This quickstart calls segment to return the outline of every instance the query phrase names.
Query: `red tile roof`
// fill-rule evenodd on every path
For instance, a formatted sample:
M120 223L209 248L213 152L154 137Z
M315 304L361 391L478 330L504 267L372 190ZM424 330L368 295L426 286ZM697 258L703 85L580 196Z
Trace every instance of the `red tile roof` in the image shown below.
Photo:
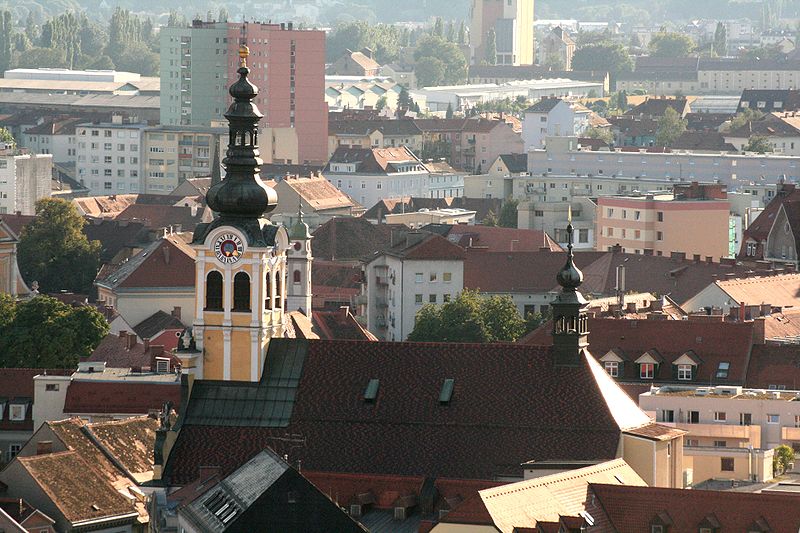
M70 415L91 414L112 414L145 415L151 412L162 409L164 403L170 401L177 408L181 399L181 388L179 382L171 383L141 383L119 382L111 383L91 380L89 381L72 381L68 387L64 407L64 412Z
M171 288L194 289L195 283L195 260L196 252L183 239L176 235L171 235L153 243L117 268L109 270L104 277L98 277L97 284L116 290L120 289L161 288Z
M633 362L646 352L655 349L667 363L660 365L655 380L640 380L644 382L674 381L671 363L690 350L701 360L693 383L712 382L718 384L721 380L715 376L719 363L725 361L731 363L727 382L743 384L747 373L753 339L753 323L712 322L689 320L633 320L606 318L589 318L589 340L591 353L598 359L615 349L625 359L620 380L639 382L638 368ZM525 338L520 342L536 345L552 345L551 323L547 323Z
M358 322L353 314L346 308L342 308L332 311L314 311L312 317L315 328L319 335L319 338L329 340L356 340L377 341L378 339Z
M279 453L288 453L310 470L491 479L500 474L520 475L520 463L529 460L603 460L615 458L622 425L634 415L618 400L624 395L596 363L584 359L580 367L566 368L553 366L551 349L507 344L480 345L335 341L301 341L274 339L270 342L268 361L301 349L304 363L288 427L252 427L246 419L221 425L208 425L215 415L203 411L207 395L234 394L238 388L255 386L248 383L195 382L192 394L200 394L196 404L190 398L177 441L168 459L166 476L178 486L197 479L197 465L216 465L228 473L265 446L274 446ZM443 406L438 399L444 378L456 380L452 401ZM376 403L364 402L363 395L369 379L381 380ZM305 446L286 448L275 438L288 434L303 435ZM646 416L630 401L637 421Z
M376 251L391 246L391 238L392 232L402 228L383 224L375 225L362 217L334 217L317 228L312 235L312 251L316 265L316 260L335 261L358 261L370 255Z
M703 520L713 513L721 526L718 531L752 531L754 523L763 519L769 527L769 531L780 532L794 532L800 528L800 500L797 495L695 490L591 484L591 489L614 528L618 533L637 533L650 530L651 521L660 513L666 512L671 520L670 531L683 532L698 531Z
M348 195L338 189L324 177L320 175L316 175L311 177L304 177L292 176L286 177L283 181L297 193L302 199L304 203L310 206L316 211L323 211L327 209L343 209L359 206Z
M115 220L124 220L142 222L147 228L156 230L171 227L178 228L182 231L193 232L198 224L212 221L212 214L209 208L185 206L162 205L154 204L134 203L115 216Z
M546 251L516 252L488 252L478 249L468 249L464 266L464 284L466 288L479 289L484 292L510 293L531 292L548 292L558 287L554 277L566 262L566 253ZM583 268L595 260L601 253L587 252L574 255L578 267Z
M525 251L534 252L546 248L550 251L564 251L562 247L543 231L536 230L496 227L476 225L469 226L465 225L453 225L447 236L449 240L457 243L463 247L486 247L486 251L491 252Z
M741 249L740 249L738 258L743 259L763 259L764 252L762 243L766 241L778 213L782 205L795 204L800 201L800 189L796 189L794 184L784 184L779 187L777 195L770 201L765 208L743 233ZM748 240L755 241L757 245L756 255L752 257L747 256L746 252ZM800 223L800 219L796 221L791 221L793 224Z
M745 385L750 388L757 388L766 389L772 386L783 386L791 390L800 390L800 345L781 345L768 344L753 346L752 352Z

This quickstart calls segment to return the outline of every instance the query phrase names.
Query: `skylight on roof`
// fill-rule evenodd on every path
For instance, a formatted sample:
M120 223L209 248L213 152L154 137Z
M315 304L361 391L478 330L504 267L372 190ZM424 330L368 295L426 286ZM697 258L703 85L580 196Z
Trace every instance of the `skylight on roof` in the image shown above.
M716 379L727 379L728 377L730 367L730 363L724 361L719 363L718 368L716 372Z
M440 404L446 405L450 403L452 397L454 386L454 379L448 378L444 380L440 393L439 400Z
M364 401L368 403L372 403L376 400L378 393L380 383L378 379L373 378L369 381L364 393Z

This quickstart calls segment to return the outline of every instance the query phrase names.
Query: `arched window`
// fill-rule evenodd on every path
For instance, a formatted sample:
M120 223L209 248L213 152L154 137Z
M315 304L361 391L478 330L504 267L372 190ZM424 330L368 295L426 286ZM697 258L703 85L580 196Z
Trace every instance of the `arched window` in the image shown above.
M238 272L234 278L234 283L233 292L234 300L233 311L242 312L248 312L251 310L250 305L250 279L247 273L243 272Z
M276 273L275 308L283 308L283 296L282 292L284 283L283 276L282 272L279 269Z
M223 310L223 278L221 273L217 271L212 271L207 275L206 286L206 310L219 311Z
M300 270L295 270L293 273L293 283L296 284L300 284L301 282L301 274Z
M269 310L273 309L272 302L272 273L268 270L265 275L265 309Z

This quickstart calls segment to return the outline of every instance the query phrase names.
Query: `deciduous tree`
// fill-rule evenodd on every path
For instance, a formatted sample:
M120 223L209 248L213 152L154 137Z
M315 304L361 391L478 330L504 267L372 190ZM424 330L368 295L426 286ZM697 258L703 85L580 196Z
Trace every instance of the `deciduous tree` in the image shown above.
M695 42L687 35L682 33L666 32L655 34L651 40L649 46L651 54L655 57L683 57L687 56L689 52L695 48Z
M686 131L688 122L684 119L672 108L667 108L663 117L659 118L656 134L656 144L659 146L668 146L672 143Z
M621 43L599 42L582 47L576 51L573 57L572 64L573 70L580 71L607 71L613 75L622 72L630 72L633 68L633 61L628 51Z
M755 152L761 154L769 153L774 151L774 146L767 137L755 135L749 138L748 144L745 146L744 151L751 152Z

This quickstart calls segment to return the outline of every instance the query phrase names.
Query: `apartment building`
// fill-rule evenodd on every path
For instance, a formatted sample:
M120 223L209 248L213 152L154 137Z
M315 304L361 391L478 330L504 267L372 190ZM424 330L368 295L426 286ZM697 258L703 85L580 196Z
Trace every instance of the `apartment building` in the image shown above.
M381 340L390 341L404 341L414 329L416 315L423 305L447 303L461 292L464 286L464 249L445 238L438 235L419 232L413 232L404 236L401 241L373 258L365 266L365 285L367 328Z
M114 117L111 123L85 123L76 127L77 149L76 169L79 181L90 190L90 195L103 195L142 192L144 188L143 165L142 161L144 133L148 125L140 123L125 123L121 117Z
M19 212L24 215L35 215L35 204L38 199L51 197L53 161L52 154L32 154L25 150L20 150L0 143L0 214Z
M240 45L245 44L251 49L247 64L251 70L250 79L262 89L254 102L264 115L264 139L275 141L265 146L261 154L266 162L301 163L321 163L327 160L327 105L324 98L325 90L324 62L325 56L324 31L298 30L291 24L270 24L255 22L205 22L196 19L189 27L164 28L161 34L161 123L165 125L209 125L221 119L230 101L227 91L228 81L236 78L240 62L238 51Z
M25 130L20 140L20 144L35 153L52 154L54 163L75 163L77 152L76 125L87 122L87 117L72 117L57 117L46 120L36 126Z
M534 0L508 0L504 2L499 2L495 0L473 0L471 8L470 44L472 49L472 63L477 64L486 59L486 50L488 35L492 30L495 35L496 57L495 63L503 65L533 65L535 56L534 51L535 46L533 25L534 17Z
M339 146L364 148L377 147L384 148L406 146L416 153L421 153L423 145L423 133L413 120L340 120L331 121L329 125L328 144L329 156L332 156Z
M201 126L159 126L146 129L144 133L144 158L143 165L144 185L143 192L151 194L168 194L184 181L193 178L211 176L215 150L220 160L224 157L224 145L227 141L224 135L228 132L223 128L216 128Z
M546 138L550 136L581 136L589 126L590 110L580 104L568 102L559 98L543 98L525 111L522 127L522 136L525 150L544 147Z
M689 185L676 185L673 193L630 196L602 196L597 199L596 245L597 250L609 250L616 246L621 246L623 251L638 254L670 255L674 253L683 253L696 259L716 261L729 255L729 227L730 207L724 187L716 184L699 184L695 182Z
M577 137L548 137L545 149L533 149L528 152L528 169L531 174L540 175L544 173L557 175L629 177L671 179L675 181L718 181L732 188L743 182L757 181L767 183L775 183L781 179L796 180L800 177L800 157L767 154L703 153L687 151L649 151L645 149L627 148L608 151L602 150L595 151L583 150Z

